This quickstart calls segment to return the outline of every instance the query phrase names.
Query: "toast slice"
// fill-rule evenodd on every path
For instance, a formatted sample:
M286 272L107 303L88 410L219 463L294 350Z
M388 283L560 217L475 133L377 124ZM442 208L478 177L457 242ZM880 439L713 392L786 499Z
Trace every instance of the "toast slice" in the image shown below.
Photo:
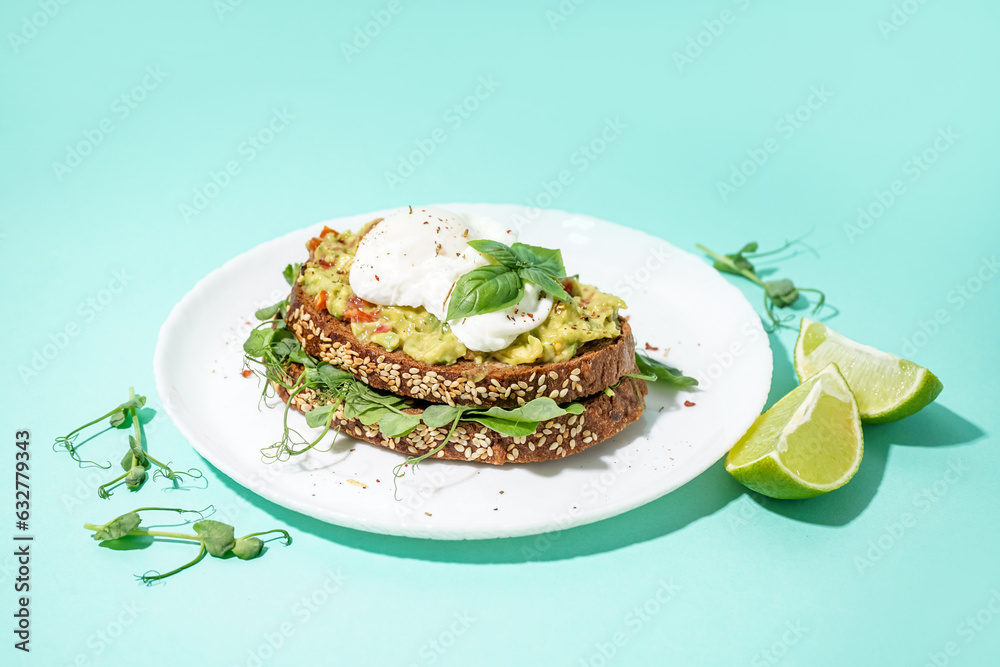
M481 462L497 465L508 463L528 463L558 459L588 448L609 438L640 418L645 408L645 396L648 390L644 381L634 378L627 378L609 395L603 391L578 401L586 408L581 415L568 414L541 423L533 434L519 437L505 436L475 422L461 420L448 444L431 458ZM332 428L339 428L342 433L411 456L418 456L438 446L448 433L450 426L431 428L422 423L411 433L400 438L389 438L382 434L377 425L367 426L355 419L345 419L342 405L334 414ZM304 414L319 406L317 393L305 388L297 394L290 405ZM290 363L284 368L293 385L304 368L299 364ZM290 395L280 384L271 384L286 404Z
M617 383L627 374L636 372L634 341L627 320L621 317L621 335L615 338L591 341L582 346L575 357L564 362L511 365L495 361L479 364L466 360L450 365L431 365L420 362L400 351L389 351L379 345L362 343L353 335L350 324L319 308L296 281L290 294L286 322L307 353L348 371L371 387L429 402L462 405L514 407L539 397L549 397L561 403L592 396Z

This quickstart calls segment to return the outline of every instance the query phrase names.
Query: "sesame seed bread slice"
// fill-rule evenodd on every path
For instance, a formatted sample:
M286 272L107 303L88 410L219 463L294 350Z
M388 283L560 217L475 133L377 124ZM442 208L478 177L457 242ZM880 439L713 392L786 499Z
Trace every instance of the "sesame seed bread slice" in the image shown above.
M296 282L290 296L286 322L307 353L350 372L371 387L435 403L513 407L540 397L549 397L562 403L593 395L620 381L626 374L636 372L634 340L627 319L621 318L621 335L616 338L591 341L581 346L576 356L564 362L511 365L493 361L481 365L465 359L451 365L431 365L420 362L400 351L389 351L379 345L362 343L353 335L350 323L339 319L317 305Z
M580 415L567 414L541 423L535 433L519 437L505 436L475 422L460 421L450 441L432 458L483 462L496 465L507 463L527 463L558 459L591 447L613 436L641 417L645 407L646 383L639 379L627 378L609 395L602 391L593 396L579 400L586 410ZM407 455L418 456L438 446L448 433L451 425L433 429L422 423L411 433L400 438L388 438L379 431L377 425L367 426L355 419L345 419L342 406L336 410L331 428L339 428L342 433ZM317 407L317 395L312 389L304 389L297 394L290 405L303 414ZM290 363L285 368L293 384L302 372L302 365ZM278 395L287 403L289 394L281 385L273 384Z

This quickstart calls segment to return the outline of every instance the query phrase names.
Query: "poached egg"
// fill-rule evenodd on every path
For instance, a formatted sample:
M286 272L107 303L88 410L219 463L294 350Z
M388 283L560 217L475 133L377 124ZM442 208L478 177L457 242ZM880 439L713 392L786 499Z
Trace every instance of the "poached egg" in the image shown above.
M361 298L377 305L423 307L444 323L453 286L462 275L491 262L467 244L470 240L487 239L510 245L518 241L517 233L490 218L472 214L458 214L439 207L410 207L384 218L361 239L351 269L349 279L352 290ZM535 328L547 318L553 305L552 297L545 296L532 283L526 283L524 296L518 304L500 311L447 321L454 335L470 350L488 352L498 351L510 345L519 335Z

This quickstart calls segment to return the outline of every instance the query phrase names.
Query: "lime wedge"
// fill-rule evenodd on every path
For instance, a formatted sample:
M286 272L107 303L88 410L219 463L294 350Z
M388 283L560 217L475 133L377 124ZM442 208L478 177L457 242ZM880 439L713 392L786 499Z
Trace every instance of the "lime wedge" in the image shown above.
M813 497L836 489L847 483L858 469L863 453L863 438L857 403L846 382L835 364L831 364L784 397L757 419L746 433L729 452L725 460L725 469L746 487L773 498L792 499Z
M895 421L916 413L934 400L944 387L932 372L914 363L844 337L823 324L802 318L794 355L794 366L800 381L807 379L832 362L837 364L857 400L862 421L866 423L875 423Z

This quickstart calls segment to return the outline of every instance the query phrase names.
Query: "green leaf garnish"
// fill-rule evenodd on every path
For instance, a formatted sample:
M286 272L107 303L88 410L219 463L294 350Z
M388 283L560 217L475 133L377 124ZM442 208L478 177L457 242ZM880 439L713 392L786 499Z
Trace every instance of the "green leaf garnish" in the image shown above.
M251 537L237 539L232 550L235 555L242 560L248 560L254 558L260 554L263 548L263 541L256 537Z
M114 408L106 414L56 439L52 449L65 449L77 463L89 463L105 469L111 468L111 464L102 465L95 462L81 459L78 454L74 445L75 439L82 430L109 418L111 426L116 427L123 426L129 418L135 433L129 436L129 448L120 463L124 473L97 488L98 496L105 499L111 496L109 489L122 482L131 490L139 490L147 478L147 470L153 465L159 467L153 477L161 476L171 480L176 480L186 476L195 479L203 477L203 473L195 468L180 472L175 472L166 464L161 463L147 453L143 447L144 439L138 412L146 403L146 397L135 394L134 388L129 387L129 399Z
M510 247L516 254L522 264L517 268L537 268L551 276L560 277L565 277L566 273L560 249L551 249L519 243L515 243Z
M284 278L289 285L290 286L294 286L295 281L301 270L301 263L293 263L286 266L282 273Z
M395 438L404 437L413 431L421 423L421 415L409 414L390 413L381 417L378 423L380 429L386 437Z
M112 540L130 536L160 537L173 540L185 540L199 543L200 549L194 559L166 573L148 572L138 577L143 583L150 584L178 573L200 562L206 553L221 559L231 552L244 561L260 556L265 542L258 537L277 532L288 546L291 542L290 533L281 529L252 533L236 539L232 525L203 518L193 525L194 535L185 533L140 529L141 520L138 512L155 511L174 512L180 514L195 513L202 517L215 507L211 505L201 510L191 510L156 507L143 507L124 514L103 525L83 524L86 529L94 531L93 538L98 541Z
M446 319L451 320L503 310L519 303L524 296L524 283L529 282L558 299L567 300L571 298L558 279L566 277L560 250L517 243L509 246L499 242L485 239L469 241L469 245L482 254L492 257L498 264L479 267L460 277L452 289Z
M519 303L524 298L524 280L519 276L517 271L503 265L489 265L474 269L460 277L453 288L448 307L447 319L451 320L503 310Z
M234 527L224 523L212 520L202 520L193 525L194 531L200 536L202 543L210 555L220 557L235 546L235 541Z
M647 355L637 352L635 356L636 364L640 372L639 374L630 374L626 376L656 382L662 382L678 388L685 389L698 385L698 380L684 375L679 371Z
M547 292L556 298L566 301L572 299L561 283L549 275L541 269L532 267L519 269L518 273L523 280L534 284L540 289Z
M808 233L799 238L789 241L779 248L766 252L757 252L758 246L756 242L747 243L738 252L722 255L696 243L697 248L713 258L713 267L721 272L741 276L754 282L765 290L764 298L765 310L775 329L785 326L792 317L780 318L774 313L773 307L784 308L792 306L797 300L802 292L810 292L818 294L819 298L812 312L817 313L825 304L825 295L821 290L810 288L797 288L790 279L782 279L771 281L763 281L757 274L756 269L750 259L764 257L782 252L796 245L808 247L803 240Z
M430 428L440 428L454 421L456 417L461 415L462 411L460 407L444 405L433 405L428 407L423 411L422 418L423 422Z

